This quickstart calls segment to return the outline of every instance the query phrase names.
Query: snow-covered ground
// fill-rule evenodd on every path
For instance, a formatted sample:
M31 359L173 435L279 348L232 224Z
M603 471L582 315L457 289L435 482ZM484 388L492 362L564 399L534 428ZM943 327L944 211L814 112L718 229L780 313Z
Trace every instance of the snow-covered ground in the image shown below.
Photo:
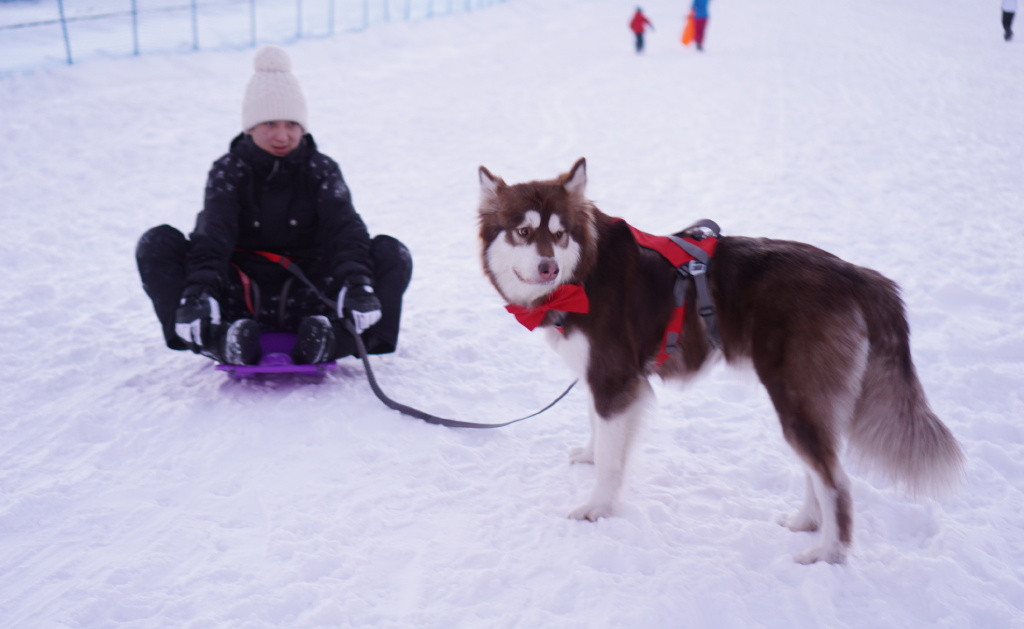
M915 503L854 468L855 544L847 564L800 566L791 557L814 541L775 524L802 499L802 471L782 439L767 397L749 374L719 369L685 391L656 385L660 403L642 438L620 514L593 524L564 517L589 494L594 470L568 464L567 450L587 438L584 397L578 390L541 417L491 432L440 428L389 411L374 398L354 358L322 382L232 382L200 356L166 350L133 264L134 243L145 228L165 222L190 231L209 167L238 129L241 93L251 70L251 48L90 56L0 76L0 252L6 279L0 305L0 626L15 628L575 628L1012 628L1024 625L1024 44L1002 41L998 0L860 0L715 0L704 55L678 45L685 2L650 0L642 4L656 27L644 56L634 55L627 23L635 4L616 0L511 0L483 10L295 42L287 47L311 106L311 129L323 150L339 161L371 232L395 234L412 248L416 264L397 354L373 359L381 384L394 398L438 414L485 422L511 418L542 407L571 380L544 343L510 318L480 272L474 229L479 164L512 181L550 177L587 156L591 197L604 209L652 232L668 232L704 216L716 219L728 233L799 239L884 272L905 287L918 369L934 408L960 439L969 459L965 487L950 499Z

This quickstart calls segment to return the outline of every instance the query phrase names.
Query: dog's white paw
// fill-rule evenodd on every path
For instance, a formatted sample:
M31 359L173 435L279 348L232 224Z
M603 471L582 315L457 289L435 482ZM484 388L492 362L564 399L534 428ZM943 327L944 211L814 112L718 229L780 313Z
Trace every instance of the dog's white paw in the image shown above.
M808 532L817 531L819 527L819 522L814 518L801 511L791 515L780 517L778 523L792 531L797 532Z
M570 463L575 464L581 463L586 464L594 464L594 451L591 445L577 447L570 449L569 456Z
M572 519L583 520L594 522L603 517L609 517L613 511L613 505L609 504L598 504L588 503L575 509L569 513L568 517Z
M809 565L820 561L824 561L831 564L843 564L846 558L847 550L845 546L841 544L834 545L825 545L813 548L798 554L794 557L796 562L805 565Z

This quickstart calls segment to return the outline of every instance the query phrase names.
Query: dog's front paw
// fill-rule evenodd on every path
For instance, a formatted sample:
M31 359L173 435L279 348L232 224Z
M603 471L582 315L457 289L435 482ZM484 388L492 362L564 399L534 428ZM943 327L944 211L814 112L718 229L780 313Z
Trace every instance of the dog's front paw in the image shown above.
M820 561L824 561L831 564L840 564L845 562L847 550L844 544L827 544L818 547L812 548L796 555L794 560L798 563L805 565L809 565Z
M603 517L609 517L613 511L613 506L610 504L598 504L588 503L575 509L569 513L568 517L572 519L583 520L594 522Z
M579 463L590 464L594 464L594 451L592 445L588 445L570 449L569 457L570 463L575 464Z
M811 532L819 530L819 522L813 517L802 511L791 515L780 517L778 523L783 526L794 532Z

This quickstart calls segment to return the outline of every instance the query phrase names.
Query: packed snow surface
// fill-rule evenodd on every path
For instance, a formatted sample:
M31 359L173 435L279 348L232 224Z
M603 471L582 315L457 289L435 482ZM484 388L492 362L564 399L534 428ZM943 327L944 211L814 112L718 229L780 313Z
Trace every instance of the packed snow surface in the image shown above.
M686 2L650 0L642 4L655 26L644 55L634 54L627 24L636 5L616 0L511 0L483 9L284 43L310 103L311 130L324 152L338 160L371 232L396 235L416 259L397 354L371 359L384 390L399 401L460 420L498 421L527 414L552 400L572 379L540 337L517 325L481 272L475 231L479 165L513 182L549 178L588 158L589 195L600 208L654 234L674 231L701 217L714 218L727 233L804 240L899 281L911 318L913 356L932 406L960 440L969 459L964 486L947 499L914 501L853 466L855 542L846 565L797 565L792 556L814 543L815 533L793 533L776 523L802 500L803 472L783 440L767 396L750 373L719 367L684 390L655 382L658 404L639 442L623 504L615 516L592 524L564 517L588 496L595 471L568 463L567 451L587 439L586 402L578 389L544 415L500 430L462 430L433 426L387 409L371 394L361 362L347 358L324 381L235 382L195 354L166 350L133 262L135 242L145 229L164 222L191 231L208 169L235 133L254 49L243 46L80 55L73 66L51 61L0 74L0 250L6 281L0 295L0 626L14 628L709 628L1016 628L1024 624L1024 44L1003 41L998 0L712 1L705 53L679 45ZM54 0L4 3L0 9L53 8Z

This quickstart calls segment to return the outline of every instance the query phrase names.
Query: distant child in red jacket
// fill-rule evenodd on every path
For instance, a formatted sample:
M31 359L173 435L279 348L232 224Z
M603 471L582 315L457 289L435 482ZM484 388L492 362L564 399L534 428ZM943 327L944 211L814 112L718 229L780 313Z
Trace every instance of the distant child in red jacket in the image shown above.
M653 25L643 13L642 9L638 6L634 15L630 23L630 27L636 37L635 42L636 52L639 54L643 52L644 46L644 38L645 26L650 26L651 30L654 30Z

